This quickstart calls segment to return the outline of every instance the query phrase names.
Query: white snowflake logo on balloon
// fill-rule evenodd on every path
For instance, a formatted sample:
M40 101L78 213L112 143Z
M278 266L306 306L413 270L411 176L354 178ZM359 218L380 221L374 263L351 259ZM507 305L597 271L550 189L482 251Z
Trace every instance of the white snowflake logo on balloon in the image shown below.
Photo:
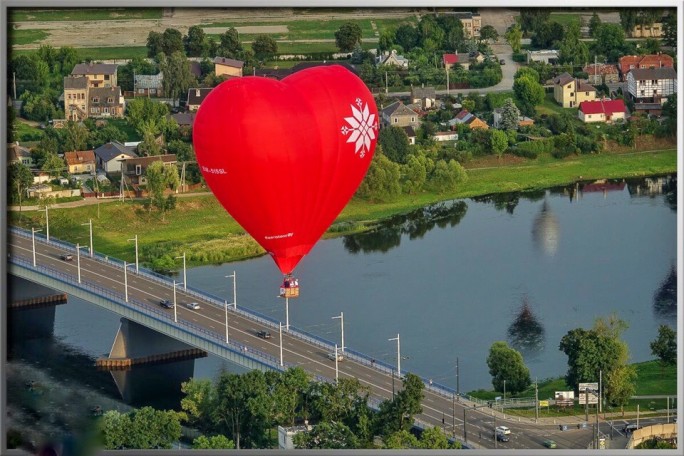
M371 140L376 138L377 123L375 114L371 114L367 104L364 105L361 99L357 97L356 102L357 107L350 105L353 117L345 117L345 120L349 125L342 126L341 131L343 135L350 135L346 142L351 143L355 142L355 153L360 152L360 157L364 157L366 152L370 152Z

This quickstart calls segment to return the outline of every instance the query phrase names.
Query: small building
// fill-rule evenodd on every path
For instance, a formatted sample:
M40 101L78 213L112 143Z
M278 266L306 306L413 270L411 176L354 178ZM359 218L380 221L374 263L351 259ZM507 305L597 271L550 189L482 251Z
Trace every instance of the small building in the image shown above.
M381 121L384 126L392 126L401 127L410 126L417 127L419 124L419 114L413 110L404 105L401 101L396 101L381 111Z
M117 80L117 64L96 63L90 62L88 63L84 63L76 64L70 75L76 77L85 77L88 81L88 86L93 88L102 87L113 87L118 85Z
M666 67L661 68L645 69L634 69L629 71L626 78L627 86L627 90L634 101L643 102L664 102L668 96L677 92L677 76L674 68Z
M147 185L146 172L149 165L156 161L162 161L165 166L173 166L177 164L176 154L165 154L165 155L131 158L122 160L123 168L123 172L125 177L129 183L135 186L140 185Z
M93 151L96 157L97 168L107 173L120 173L122 169L122 161L128 159L135 158L138 156L124 145L116 141L112 141L97 148Z
M416 144L416 140L417 136L413 127L411 126L404 126L406 127L401 127L406 134L408 138L409 142L409 144L414 145Z
M421 108L425 110L435 108L436 100L436 91L434 87L412 87L411 92L411 103L416 104L420 104Z
M202 102L206 97L214 88L192 88L188 90L188 94L186 104L186 108L190 111L197 111L199 108Z
M450 15L457 17L461 21L465 38L480 38L480 31L482 27L482 21L480 13L474 12L443 12L439 14Z
M465 124L471 129L481 128L484 129L488 129L489 127L486 122L485 122L474 115L467 110L463 109L463 110L459 112L455 118L449 121L449 125Z
M381 55L376 58L376 65L379 66L386 65L391 66L395 66L403 69L407 69L409 65L409 61L404 56L397 54L396 50L392 50L391 52L386 51Z
M453 69L456 64L460 65L464 70L469 70L470 63L468 54L457 54L443 54L442 58L443 60L444 67L449 70Z
M125 101L122 95L120 87L106 87L90 88L88 94L88 117L110 117L123 118L125 110Z
M436 142L453 141L457 141L458 139L458 133L457 133L453 131L448 131L444 132L436 132L433 136Z
M636 55L631 55L620 57L618 63L619 70L625 82L627 74L630 70L637 69L652 69L668 67L669 68L674 68L674 62L672 57L666 54L658 53L660 54Z
M626 108L623 100L619 99L614 100L600 99L602 100L586 101L580 103L578 113L579 119L586 123L600 122L607 123L611 123L617 120L625 120L626 116Z
M493 127L499 130L502 116L502 108L495 108L493 112ZM519 115L517 124L518 128L528 126L534 125L534 120L526 116Z
M222 75L226 75L234 77L243 77L243 70L244 62L239 60L232 59L223 57L215 57L213 62L214 64L214 71L217 77Z
M29 149L25 147L20 146L18 142L7 144L7 164L19 163L30 168L34 167L35 165Z
M619 82L619 72L616 65L604 64L590 64L583 67L583 72L588 73L588 82L591 84L599 85L603 83L607 84L610 83L615 83Z
M181 134L186 135L191 132L195 117L197 113L191 112L182 112L168 115L167 118L172 119L178 124Z
M554 91L554 98L563 108L573 108L578 106L581 102L594 100L596 97L596 89L591 85L574 78L569 73L565 72L553 79Z
M134 75L134 96L161 97L164 95L163 86L163 72L160 72L155 75Z
M278 439L279 449L291 450L295 449L293 441L293 436L301 432L307 432L311 430L311 427L307 425L299 425L301 426L283 427L278 425Z
M557 64L559 57L558 50L544 50L534 51L528 50L526 60L528 64L531 62L541 62L549 64Z
M64 153L64 159L67 165L68 174L73 174L94 173L96 169L96 164L95 155L93 150L87 150L85 151L70 151Z

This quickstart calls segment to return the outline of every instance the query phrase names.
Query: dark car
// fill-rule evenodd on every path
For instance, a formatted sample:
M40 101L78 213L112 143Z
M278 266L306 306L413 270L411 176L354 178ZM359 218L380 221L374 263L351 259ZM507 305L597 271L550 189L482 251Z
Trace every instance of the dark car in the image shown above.
M504 442L508 442L510 439L507 435L497 432L496 435L496 439L499 441Z
M641 429L642 427L641 425L631 424L627 424L626 426L625 424L624 431L626 433L631 433L638 429Z
M505 65L505 63L506 63L504 59L500 59L499 61L500 65Z
M64 261L73 261L73 255L69 254L63 254L59 257Z
M257 332L257 336L264 339L270 339L271 337L271 333L267 331L263 330Z
M165 308L173 308L174 306L172 302L166 299L162 299L160 302L160 305Z

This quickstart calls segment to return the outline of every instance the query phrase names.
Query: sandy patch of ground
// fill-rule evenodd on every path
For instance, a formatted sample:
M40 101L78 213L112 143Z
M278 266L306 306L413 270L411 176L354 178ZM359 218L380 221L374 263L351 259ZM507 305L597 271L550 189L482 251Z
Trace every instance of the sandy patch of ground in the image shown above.
M286 34L289 30L286 25L274 25L270 26L239 26L235 27L238 33L243 34ZM206 34L222 34L229 30L232 27L204 27L203 29Z

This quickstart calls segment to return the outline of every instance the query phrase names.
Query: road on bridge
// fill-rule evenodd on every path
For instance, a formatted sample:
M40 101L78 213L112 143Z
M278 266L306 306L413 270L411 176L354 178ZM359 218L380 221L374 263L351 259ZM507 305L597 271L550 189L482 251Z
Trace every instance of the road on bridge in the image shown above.
M498 448L520 448L541 449L543 440L553 438L561 448L587 448L592 438L592 429L577 429L561 432L556 424L549 421L540 420L538 424L529 419L512 418L490 408L474 408L475 404L426 384L423 413L415 417L424 425L442 427L447 433L467 442L470 447L494 448L494 426L506 424L512 431L510 442L498 442ZM296 331L290 332L283 330L283 360L285 364L300 366L309 373L329 379L335 379L335 363L328 358L329 351L297 336ZM377 401L392 398L394 389L401 389L401 380L373 363L364 363L348 357L337 365L340 378L356 378L370 389L372 398ZM183 286L177 286L177 318L201 327L222 337L226 334L224 307L183 292ZM234 312L229 312L229 339L243 346L248 350L258 350L279 359L280 347L277 331L270 340L258 337L257 332L267 328L256 320ZM82 281L119 293L124 294L124 268L81 252L80 265ZM136 272L134 267L127 272L128 294L131 302L136 301L160 308L160 300L167 299L173 302L173 287L171 283L164 284ZM47 243L44 238L36 236L35 264L57 270L76 279L78 273L76 257L72 262L60 259L62 254L75 252L55 243ZM32 265L33 253L32 239L8 232L8 254ZM193 310L185 306L191 302L198 302L201 309ZM174 320L174 309L164 309L169 319ZM464 437L464 419L467 424Z

